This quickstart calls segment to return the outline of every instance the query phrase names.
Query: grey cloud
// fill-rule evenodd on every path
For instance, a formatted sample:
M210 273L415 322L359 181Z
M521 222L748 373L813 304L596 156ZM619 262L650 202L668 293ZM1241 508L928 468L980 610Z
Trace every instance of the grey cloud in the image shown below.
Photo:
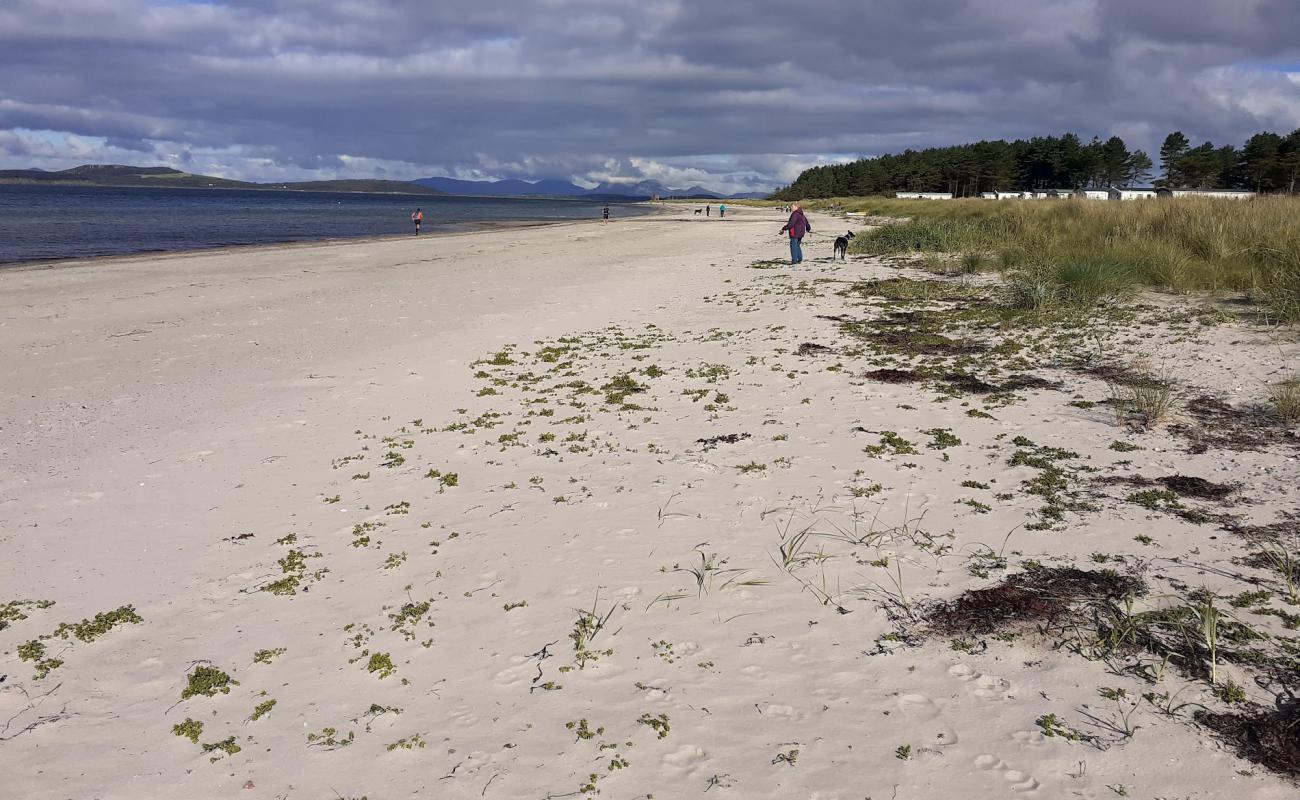
M1125 133L1147 147L1173 127L1194 136L1233 142L1261 127L1295 126L1300 84L1252 65L1298 58L1292 32L1300 28L1300 6L1290 0L833 0L686 3L675 0L497 0L491 2L240 0L214 5L154 4L144 0L12 0L0 9L0 129L47 129L108 138L114 151L145 150L144 141L226 169L232 178L344 175L367 169L412 177L430 172L577 177L607 173L609 160L627 177L642 176L634 158L688 175L713 172L733 185L770 185L788 180L789 164L814 163L820 154L867 154L912 147L1074 130L1085 136ZM10 150L0 166L27 166Z

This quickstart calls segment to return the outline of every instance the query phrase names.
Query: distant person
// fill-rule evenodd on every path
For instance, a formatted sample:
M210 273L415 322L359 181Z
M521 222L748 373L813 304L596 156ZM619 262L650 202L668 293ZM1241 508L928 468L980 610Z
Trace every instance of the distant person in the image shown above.
M810 224L803 212L799 203L793 203L788 223L780 230L780 234L788 232L790 241L791 259L792 264L798 264L802 262L801 240L805 234L812 231Z
M711 204L706 204L706 217L711 216Z
M720 214L720 218L725 218L726 206L725 204L720 204L719 209Z
M420 234L421 224L424 216L422 209L418 208L411 214L411 219L414 226L414 234L418 236Z
M610 210L608 205L605 205L603 209L602 216L602 224L608 223L610 215Z

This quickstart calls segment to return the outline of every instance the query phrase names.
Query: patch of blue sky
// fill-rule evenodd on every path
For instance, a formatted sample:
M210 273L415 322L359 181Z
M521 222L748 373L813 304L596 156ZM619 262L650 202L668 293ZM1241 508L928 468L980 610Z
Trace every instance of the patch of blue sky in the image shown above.
M104 137L80 135L69 132L44 129L34 129L18 127L12 130L15 134L27 139L59 146L66 146L73 137L83 143L101 147L105 145L108 140Z
M1249 62L1239 62L1236 66L1243 69L1263 71L1288 73L1294 75L1300 74L1300 61L1266 62L1261 62L1251 61Z

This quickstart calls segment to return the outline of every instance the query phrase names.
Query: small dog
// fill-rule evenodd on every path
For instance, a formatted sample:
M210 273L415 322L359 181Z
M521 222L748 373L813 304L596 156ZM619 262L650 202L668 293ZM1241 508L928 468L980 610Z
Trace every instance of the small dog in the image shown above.
M703 213L703 209L695 209L694 212L695 215L699 215Z
M841 260L846 260L846 253L850 238L854 238L854 234L850 230L844 235L836 238L833 247L833 260L836 256Z

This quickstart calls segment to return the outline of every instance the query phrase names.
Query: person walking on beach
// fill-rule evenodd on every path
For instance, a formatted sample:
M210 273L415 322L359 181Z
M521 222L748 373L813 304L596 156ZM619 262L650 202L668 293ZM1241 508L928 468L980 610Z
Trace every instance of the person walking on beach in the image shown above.
M411 214L411 219L414 226L414 234L418 236L420 234L421 224L424 216L422 209L418 208Z
M605 205L602 214L603 218L602 220L602 224L608 223L610 215L610 210L608 205Z
M706 217L711 216L711 204L706 204Z
M790 240L791 260L792 264L798 264L802 262L801 240L805 234L812 231L810 224L802 211L800 203L793 203L788 223L780 230L780 234L788 232Z
M725 218L726 204L720 204L719 209L720 214L720 218Z

